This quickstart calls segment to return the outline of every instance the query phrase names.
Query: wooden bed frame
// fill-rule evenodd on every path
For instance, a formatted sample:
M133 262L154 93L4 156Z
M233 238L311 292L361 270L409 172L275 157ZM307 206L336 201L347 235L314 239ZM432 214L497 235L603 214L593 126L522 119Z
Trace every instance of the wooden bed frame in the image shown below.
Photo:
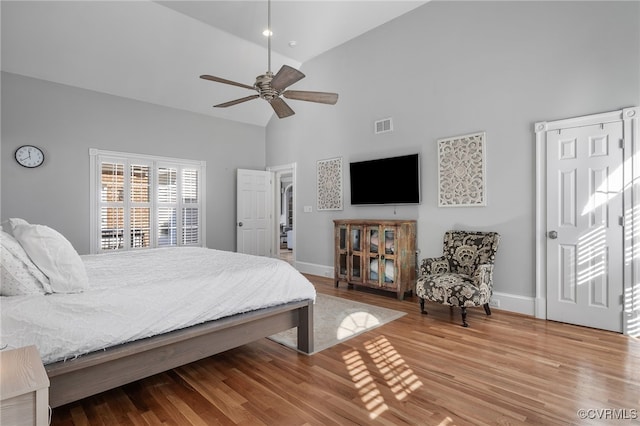
M208 357L297 326L298 350L308 354L313 353L313 301L305 300L235 315L168 333L117 346L70 360L45 365L45 369L50 380L49 403L51 407L57 407L140 379Z

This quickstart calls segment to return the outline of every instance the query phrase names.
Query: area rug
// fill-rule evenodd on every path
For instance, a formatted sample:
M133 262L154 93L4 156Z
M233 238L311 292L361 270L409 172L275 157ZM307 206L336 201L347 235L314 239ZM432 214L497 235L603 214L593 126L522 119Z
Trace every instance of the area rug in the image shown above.
M386 308L322 294L317 294L313 315L314 319L314 349L312 353L316 353L344 341L403 316L407 313ZM297 329L294 328L268 337L270 339L293 349L297 349Z

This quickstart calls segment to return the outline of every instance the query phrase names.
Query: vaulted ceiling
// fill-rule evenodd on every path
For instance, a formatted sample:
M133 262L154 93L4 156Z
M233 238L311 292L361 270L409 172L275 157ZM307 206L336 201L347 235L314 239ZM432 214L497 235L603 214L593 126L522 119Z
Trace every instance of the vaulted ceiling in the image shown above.
M261 33L267 26L267 1L75 1L69 2L47 1L4 1L0 2L2 47L1 70L32 77L231 120L265 126L273 114L273 110L261 100L248 102L228 108L213 108L212 105L254 94L246 89L198 79L201 74L210 74L249 85L254 83L256 76L267 71L267 40ZM275 73L284 63L303 71L305 62L421 5L427 1L309 1L273 0L271 7L272 37L272 69ZM329 87L315 87L312 75L291 87L298 90L334 91Z

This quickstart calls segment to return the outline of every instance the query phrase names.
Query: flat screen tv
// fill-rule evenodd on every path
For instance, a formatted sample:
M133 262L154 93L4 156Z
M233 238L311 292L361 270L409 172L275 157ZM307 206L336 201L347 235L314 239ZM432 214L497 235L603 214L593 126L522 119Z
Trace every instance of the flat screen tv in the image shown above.
M419 154L411 154L402 156L377 159L350 163L350 178L351 200L352 205L412 204L420 204L420 159Z

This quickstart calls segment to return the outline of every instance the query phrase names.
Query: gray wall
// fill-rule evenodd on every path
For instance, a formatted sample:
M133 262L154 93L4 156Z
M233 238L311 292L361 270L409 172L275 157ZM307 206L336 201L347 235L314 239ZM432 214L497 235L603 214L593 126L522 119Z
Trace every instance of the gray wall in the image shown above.
M80 253L89 253L89 148L200 160L207 162L207 245L212 248L235 251L235 193L237 168L265 169L265 128L205 116L8 73L2 73L1 188L1 218L22 217L30 222L49 225L66 236ZM22 144L32 144L44 149L45 164L37 169L25 169L14 162L14 150Z
M533 123L609 111L640 104L640 2L431 2L303 65L307 78L296 85L295 89L335 91L341 95L336 107L291 101L297 115L284 120L272 119L267 129L267 165L298 162L296 260L317 265L333 266L332 218L418 218L418 245L422 257L440 256L443 231L453 228L496 230L503 236L497 260L495 279L496 291L528 297L534 296L535 154ZM437 208L436 139L486 130L488 206L471 208ZM348 162L414 152L422 154L422 204L418 206L350 207ZM345 209L338 212L315 212L315 161L338 156L343 156ZM373 121L393 116L395 132L373 135ZM314 213L302 213L303 205L314 205Z

